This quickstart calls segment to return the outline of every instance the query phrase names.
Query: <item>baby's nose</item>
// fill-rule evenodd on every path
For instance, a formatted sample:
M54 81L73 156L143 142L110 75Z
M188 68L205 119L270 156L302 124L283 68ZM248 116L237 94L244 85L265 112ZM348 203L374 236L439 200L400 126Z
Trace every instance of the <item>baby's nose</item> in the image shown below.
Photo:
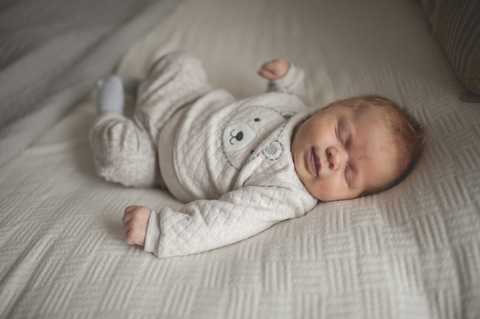
M342 149L340 149L333 147L327 149L327 156L330 170L336 170L345 165L347 159L347 155L345 151Z

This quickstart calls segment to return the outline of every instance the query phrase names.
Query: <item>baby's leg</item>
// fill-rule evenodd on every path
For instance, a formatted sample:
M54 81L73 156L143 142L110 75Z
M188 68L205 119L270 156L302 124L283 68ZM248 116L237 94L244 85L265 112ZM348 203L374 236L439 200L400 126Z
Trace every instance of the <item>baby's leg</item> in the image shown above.
M101 115L97 118L92 126L90 133L90 140L91 146L94 156L94 161L97 173L108 181L120 183L128 187L145 187L159 185L163 185L160 175L157 154L156 150L148 134L129 119L121 115L113 113L109 113Z
M176 52L164 56L155 63L151 68L145 80L140 84L138 92L138 97L134 114L134 119L148 130L152 139L157 139L163 126L177 110L194 101L210 91L211 87L207 80L205 72L202 67L200 60L189 53L183 52Z

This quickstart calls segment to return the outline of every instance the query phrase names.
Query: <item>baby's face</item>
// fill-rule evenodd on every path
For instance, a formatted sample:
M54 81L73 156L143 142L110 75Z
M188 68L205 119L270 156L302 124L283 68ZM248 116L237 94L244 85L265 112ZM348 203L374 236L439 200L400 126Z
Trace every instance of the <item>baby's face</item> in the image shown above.
M368 107L357 110L349 107L332 105L328 108L316 111L311 117L300 126L293 139L291 149L297 175L313 196L322 201L330 201L356 198L364 192L387 186L397 178L396 167L398 149L393 139L393 135L383 119L384 111L374 107Z

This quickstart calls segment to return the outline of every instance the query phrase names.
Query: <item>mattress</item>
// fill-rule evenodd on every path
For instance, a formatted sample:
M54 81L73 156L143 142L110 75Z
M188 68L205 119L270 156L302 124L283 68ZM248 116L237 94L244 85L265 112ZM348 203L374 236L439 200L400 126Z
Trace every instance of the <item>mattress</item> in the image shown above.
M299 0L188 0L181 3L174 12L136 42L120 61L115 73L143 77L154 60L168 52L184 48L201 58L212 86L225 88L239 99L266 91L267 82L254 73L264 61L283 56L304 69L309 104L317 109L337 99L365 93L380 93L405 107L426 126L428 134L424 152L411 174L400 184L382 193L353 200L319 203L307 216L282 222L251 238L222 248L194 255L161 259L123 242L122 223L123 209L130 204L143 205L156 210L166 206L177 209L184 205L160 189L134 189L107 182L95 175L88 139L89 128L95 117L95 91L68 115L54 125L34 143L0 168L0 318L419 318L480 318L480 104L461 102L460 97L464 91L440 45L434 39L419 4L412 0L319 1Z

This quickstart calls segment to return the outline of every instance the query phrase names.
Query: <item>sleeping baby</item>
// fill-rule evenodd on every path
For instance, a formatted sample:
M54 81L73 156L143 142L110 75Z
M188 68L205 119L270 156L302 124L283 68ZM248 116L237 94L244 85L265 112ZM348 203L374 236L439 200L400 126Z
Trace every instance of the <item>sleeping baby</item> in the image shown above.
M239 101L223 89L213 89L209 84L199 59L185 52L175 52L162 57L151 68L146 79L140 82L130 78L115 76L100 81L97 102L98 115L91 128L90 139L97 173L108 181L117 182L130 187L158 186L168 190L175 198L186 203L178 212L167 207L155 211L143 206L130 206L125 209L123 220L125 240L128 244L138 245L162 258L197 253L231 244L255 235L283 220L302 216L314 208L318 201L346 200L382 191L401 181L411 169L419 155L424 139L424 130L413 118L389 100L376 95L364 95L336 101L313 112L305 106L304 72L284 59L278 59L265 63L257 73L269 80L268 92ZM132 119L123 115L124 92L136 95L136 105Z

